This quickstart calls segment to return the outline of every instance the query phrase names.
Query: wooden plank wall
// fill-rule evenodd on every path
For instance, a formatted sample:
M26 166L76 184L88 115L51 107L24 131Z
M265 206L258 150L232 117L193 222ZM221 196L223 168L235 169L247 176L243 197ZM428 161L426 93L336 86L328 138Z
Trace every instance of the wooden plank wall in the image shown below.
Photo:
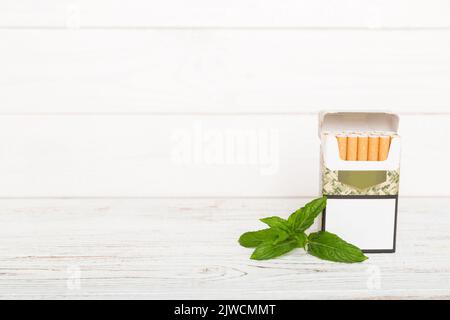
M446 187L450 174L445 168L450 160L446 139L450 134L450 3L441 0L425 1L410 0L372 1L351 0L340 2L329 0L276 2L267 0L213 1L208 0L151 2L142 0L126 1L105 1L7 0L0 3L0 197L294 197L315 195L318 191L318 162L317 111L325 109L391 109L401 114L401 133L404 139L401 192L403 196L450 196L450 190ZM222 142L230 135L236 139L227 145Z

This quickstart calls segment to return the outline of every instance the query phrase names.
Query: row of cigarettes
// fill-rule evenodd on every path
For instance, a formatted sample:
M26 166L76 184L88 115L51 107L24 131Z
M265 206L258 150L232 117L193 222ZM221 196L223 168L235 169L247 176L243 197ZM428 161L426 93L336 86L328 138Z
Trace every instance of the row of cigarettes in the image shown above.
M338 142L340 159L348 161L383 161L387 160L389 153L392 138L396 137L395 133L344 133L335 134Z

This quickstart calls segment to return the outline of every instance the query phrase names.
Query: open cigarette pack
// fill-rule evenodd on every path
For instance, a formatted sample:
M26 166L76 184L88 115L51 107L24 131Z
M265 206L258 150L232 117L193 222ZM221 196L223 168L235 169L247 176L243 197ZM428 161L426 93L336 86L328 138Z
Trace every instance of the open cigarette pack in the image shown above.
M322 229L337 234L347 241L370 253L395 252L396 232L399 184L401 140L398 134L399 118L396 114L385 112L322 112L319 116L319 134L321 141L321 188L322 194L328 196L327 207L323 214L322 223Z

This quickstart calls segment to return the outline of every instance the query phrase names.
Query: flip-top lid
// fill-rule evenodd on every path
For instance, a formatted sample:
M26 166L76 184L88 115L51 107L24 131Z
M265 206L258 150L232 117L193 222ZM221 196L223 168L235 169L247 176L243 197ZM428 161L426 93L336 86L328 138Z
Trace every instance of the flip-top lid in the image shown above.
M389 112L371 111L364 112L340 111L324 111L319 114L319 138L323 132L354 131L360 131L364 132L373 131L385 131L398 132L399 122L399 117L397 114Z

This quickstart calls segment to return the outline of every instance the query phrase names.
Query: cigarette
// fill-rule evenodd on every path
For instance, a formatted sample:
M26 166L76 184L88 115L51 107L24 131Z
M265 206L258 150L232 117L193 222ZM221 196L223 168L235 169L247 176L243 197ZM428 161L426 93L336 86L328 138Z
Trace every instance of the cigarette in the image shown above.
M368 139L368 161L378 161L379 151L379 136L375 135L371 135Z
M347 139L347 161L357 161L358 140L358 137L355 135L349 135Z
M360 161L367 161L368 157L368 136L366 135L359 135L357 138L357 160Z
M390 136L380 136L379 141L379 152L378 161L384 161L388 158L390 146L391 138Z
M339 154L340 158L345 161L347 158L347 137L344 135L340 134L336 136L338 142Z

